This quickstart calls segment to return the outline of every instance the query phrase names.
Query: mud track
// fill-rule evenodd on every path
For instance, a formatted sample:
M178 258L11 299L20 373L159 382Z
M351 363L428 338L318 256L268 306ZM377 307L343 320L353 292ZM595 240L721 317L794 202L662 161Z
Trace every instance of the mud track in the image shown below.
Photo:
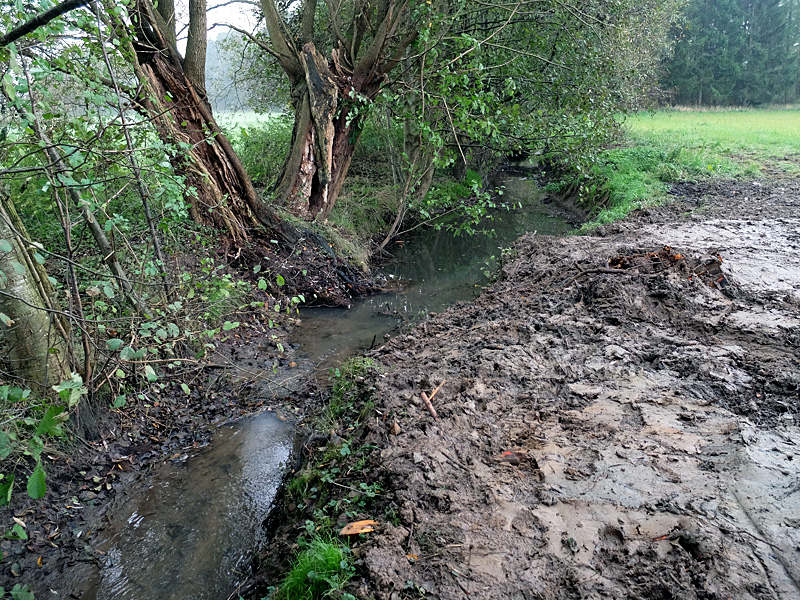
M587 237L557 238L526 236L519 241L498 282L473 303L456 306L386 345L375 355L384 370L374 381L376 413L363 440L377 445L376 463L395 525L387 521L357 550L363 575L352 590L361 597L465 599L664 598L800 599L800 436L798 430L800 360L800 183L776 180L680 186L670 207L642 214ZM436 422L420 397L447 380L432 400L440 420Z

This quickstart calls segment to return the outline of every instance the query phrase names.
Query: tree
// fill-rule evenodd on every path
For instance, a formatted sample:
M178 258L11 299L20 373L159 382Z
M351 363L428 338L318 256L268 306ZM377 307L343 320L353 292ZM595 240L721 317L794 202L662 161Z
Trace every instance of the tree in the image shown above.
M66 342L68 325L61 315L54 297L52 286L41 264L45 260L30 243L27 233L17 215L7 190L0 186L0 322L1 338L7 352L5 360L9 366L10 373L40 392L48 392L51 386L68 378L71 371L69 357L71 349Z
M679 103L702 105L755 105L778 101L792 102L799 96L796 86L798 67L798 55L795 43L799 32L797 22L797 0L692 0L687 7L685 26L679 29L674 55L667 65L669 73L664 83L673 90L674 100Z
M327 26L318 25L316 0L307 0L296 6L288 5L282 12L275 0L262 0L261 5L269 35L268 42L261 42L262 48L271 54L281 66L289 81L291 100L295 113L291 147L281 177L274 189L276 199L289 205L295 212L308 218L327 217L339 196L370 106L388 80L388 76L399 64L406 50L418 36L418 23L423 13L420 9L431 4L388 0L374 3L359 1L347 3L328 0L320 9Z
M518 148L567 147L558 140L598 140L574 130L578 127L600 131L610 125L615 108L633 100L631 75L621 76L620 65L637 53L628 34L645 23L652 38L662 41L680 2L548 2L497 0L489 3L384 1L378 2L305 1L289 3L261 0L267 33L252 38L283 69L289 84L294 115L293 143L273 195L307 218L328 216L338 197L365 120L380 94L394 115L415 121L406 125L406 162L420 174L431 172L425 165L438 148L453 147L462 162L483 149L490 155ZM649 44L638 55L654 56L640 80L651 79L666 42ZM428 147L428 158L418 152L422 144ZM644 19L647 10L658 17ZM616 75L609 86L608 74ZM598 102L590 108L590 97Z

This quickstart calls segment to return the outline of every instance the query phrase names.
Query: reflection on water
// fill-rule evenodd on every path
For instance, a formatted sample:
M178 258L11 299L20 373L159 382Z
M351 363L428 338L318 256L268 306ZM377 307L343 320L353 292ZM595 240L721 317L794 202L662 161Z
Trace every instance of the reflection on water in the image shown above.
M105 555L105 563L100 573L95 597L100 600L132 599L141 600L189 599L197 600L226 598L249 572L252 553L263 541L261 527L280 482L281 466L288 458L293 438L293 426L277 419L273 413L265 412L220 431L213 444L184 463L164 465L148 482L147 490L132 489L115 503L110 515L110 525L105 531L106 539L96 545Z
M301 308L302 323L293 333L292 342L300 345L302 354L317 367L317 372L322 373L342 363L352 355L384 342L383 336L405 321L430 312L438 312L458 301L473 300L488 281L484 272L494 271L503 248L509 248L523 233L534 232L543 235L564 235L574 228L562 217L553 215L549 208L534 197L539 193L534 183L523 178L506 177L501 181L505 188L504 198L507 203L523 202L525 209L513 211L498 210L485 227L494 229L494 235L481 234L456 236L444 229L420 229L395 242L394 258L383 270L389 282L398 284L398 292L355 301L349 310L330 308Z

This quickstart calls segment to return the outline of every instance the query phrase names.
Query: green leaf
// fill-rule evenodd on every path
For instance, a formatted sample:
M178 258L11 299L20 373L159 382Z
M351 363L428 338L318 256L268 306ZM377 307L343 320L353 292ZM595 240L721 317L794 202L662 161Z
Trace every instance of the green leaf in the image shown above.
M9 456L13 450L12 440L10 436L5 432L0 431L0 460L3 460Z
M113 287L110 285L104 285L103 289L103 293L105 294L107 298L112 299L115 297L115 293Z
M24 541L28 539L28 535L24 528L18 523L15 523L13 527L5 535L6 538L14 540L20 540Z
M66 419L67 415L63 411L63 407L50 406L46 411L35 432L35 436L41 436L50 435L56 437L63 435L63 431L61 425Z
M2 321L6 326L10 327L14 324L14 320L4 313L0 312L0 321Z
M12 251L13 249L12 245L11 244L8 240L4 239L0 239L0 251L5 252L7 253Z
M37 262L38 264L43 265L44 265L45 261L45 257L43 255L38 252L34 252L34 258Z
M35 600L34 594L27 585L15 584L13 588L10 590L11 600Z
M285 280L283 276L281 275L277 275L276 278L276 282L279 287L284 286L285 284Z
M68 410L72 408L79 402L81 396L89 392L83 385L83 381L80 375L73 373L70 379L62 381L59 385L52 387L63 401L66 402Z
M113 338L106 341L107 346L109 350L113 351L117 351L123 346L124 342L123 340L117 338Z
M27 492L30 497L34 499L41 499L46 493L46 481L45 483L46 475L40 460L36 466L32 474L29 476L27 484Z
M118 395L114 400L112 404L112 408L118 409L123 407L127 404L127 400L125 395Z
M234 322L226 321L223 325L223 330L225 331L229 331L238 327L239 327L240 323L238 322Z
M188 385L184 383L181 383L180 386L183 391L187 396L190 395L191 391Z
M260 272L262 268L263 267L259 264L260 265L255 265L253 268L253 273L256 274Z
M120 359L124 361L130 360L134 358L135 352L130 346L127 346L121 350L120 355Z
M5 506L9 504L11 498L15 477L14 473L9 475L3 475L0 481L0 506Z
M17 274L23 275L27 272L25 266L20 263L16 261L12 261L11 263L12 267Z
M153 367L149 365L145 365L144 369L146 378L150 383L157 381L158 377Z
M260 278L258 282L258 289L261 290L266 290L268 286L268 285L265 279L261 278Z
M125 378L126 375L123 369L117 369L115 373L118 378Z

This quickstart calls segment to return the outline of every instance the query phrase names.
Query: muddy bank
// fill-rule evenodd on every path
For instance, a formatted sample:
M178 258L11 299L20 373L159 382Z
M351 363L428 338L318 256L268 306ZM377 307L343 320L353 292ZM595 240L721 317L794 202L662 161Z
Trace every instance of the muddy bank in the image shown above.
M361 419L340 423L340 432L359 427L348 448L360 448L358 466L336 458L323 467L340 469L339 487L322 494L333 522L370 517L382 522L376 532L353 544L359 574L348 590L362 598L669 598L800 598L800 438L798 427L800 255L800 187L796 181L758 181L677 187L675 203L581 238L522 237L503 269L502 278L472 304L460 304L388 343L374 355L381 372L361 382L359 391L375 408ZM325 506L310 495L287 499L285 518L263 558L266 569L286 568L284 548L291 548L305 519L320 520ZM352 501L362 482L381 486L379 498L361 505L360 514L338 509ZM434 399L436 420L421 398L444 382ZM314 448L307 470L324 468L312 458L325 452Z

